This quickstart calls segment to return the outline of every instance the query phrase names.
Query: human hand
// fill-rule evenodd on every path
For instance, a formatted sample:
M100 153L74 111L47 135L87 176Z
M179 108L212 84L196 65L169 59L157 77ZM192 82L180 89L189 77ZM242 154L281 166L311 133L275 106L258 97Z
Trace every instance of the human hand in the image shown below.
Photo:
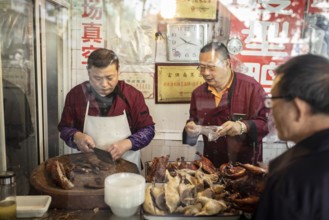
M216 141L220 136L218 134L219 130L223 129L222 128L221 126L217 126L213 125L214 126L201 126L201 134L202 134L208 137L208 141Z
M74 135L74 142L77 146L78 149L83 152L92 152L92 148L96 147L95 146L95 143L93 139L93 138L88 135L81 132L76 132Z
M124 153L132 148L132 143L129 139L125 139L120 141L119 141L115 143L111 144L107 150L107 151L111 153L113 159L116 160L120 158L121 158Z
M201 126L196 125L194 121L189 121L185 126L185 131L187 132L188 136L194 137L198 137L196 136L200 135L201 130L200 127Z
M243 124L244 126L243 122L233 121L227 121L221 125L222 129L220 131L219 129L218 135L221 137L226 135L228 136L232 136L241 135L241 131Z

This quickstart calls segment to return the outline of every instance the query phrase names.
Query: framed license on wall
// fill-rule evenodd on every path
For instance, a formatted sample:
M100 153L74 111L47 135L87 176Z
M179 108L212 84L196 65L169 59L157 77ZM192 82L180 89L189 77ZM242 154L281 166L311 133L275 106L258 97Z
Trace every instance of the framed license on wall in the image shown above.
M192 91L198 86L205 82L204 81L197 67L198 67L198 63L155 63L155 89L156 103L189 103L191 98Z
M217 21L218 14L217 11L218 0L193 1L189 0L176 0L176 11L175 18L182 19L196 20L213 21Z

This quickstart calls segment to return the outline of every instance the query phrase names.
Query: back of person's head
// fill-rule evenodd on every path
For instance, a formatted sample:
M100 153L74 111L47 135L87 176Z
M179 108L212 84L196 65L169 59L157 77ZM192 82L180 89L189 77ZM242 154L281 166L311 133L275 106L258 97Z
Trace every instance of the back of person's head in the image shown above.
M285 63L281 65L276 69L276 73L283 76L278 83L277 86L280 96L287 96L292 99L296 97L300 98L306 102L312 107L313 113L322 113L329 114L329 100L326 95L329 93L329 61L327 58L317 55L309 54L294 57L289 60Z
M207 44L202 48L201 47L200 53L206 53L211 51L215 51L215 52L218 56L219 57L223 60L230 59L230 57L229 52L227 48L223 43L217 42L211 42Z
M104 68L111 64L115 64L116 66L117 71L119 67L119 60L116 54L111 50L103 48L102 48L94 50L90 55L89 55L87 63L87 69L89 69L93 67L93 66L99 68Z

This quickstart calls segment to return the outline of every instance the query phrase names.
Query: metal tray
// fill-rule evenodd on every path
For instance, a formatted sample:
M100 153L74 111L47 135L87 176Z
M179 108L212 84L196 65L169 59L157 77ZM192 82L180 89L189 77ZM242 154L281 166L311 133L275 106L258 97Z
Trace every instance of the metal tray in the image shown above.
M226 220L239 220L240 216L241 215L231 214L233 215L227 214L220 214L212 216L187 216L175 214L171 215L159 216L151 215L144 213L143 215L145 220L179 220L183 219L204 220Z
M141 212L143 215L145 220L178 220L182 219L205 220L230 220L239 220L241 216L241 214L240 212L230 213L225 213L209 216L184 216L186 215L176 213L168 215L153 215L148 213L142 208L141 207ZM155 183L156 186L160 186L164 184L162 183ZM146 183L146 188L151 184L153 183Z

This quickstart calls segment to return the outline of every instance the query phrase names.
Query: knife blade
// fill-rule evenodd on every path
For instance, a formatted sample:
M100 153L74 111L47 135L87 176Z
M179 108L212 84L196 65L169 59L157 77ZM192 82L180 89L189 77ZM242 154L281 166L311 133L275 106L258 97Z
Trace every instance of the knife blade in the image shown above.
M95 147L96 148L93 148L95 155L96 153L97 158L107 163L114 164L115 164L115 161L114 161L110 152L103 150L99 148Z

